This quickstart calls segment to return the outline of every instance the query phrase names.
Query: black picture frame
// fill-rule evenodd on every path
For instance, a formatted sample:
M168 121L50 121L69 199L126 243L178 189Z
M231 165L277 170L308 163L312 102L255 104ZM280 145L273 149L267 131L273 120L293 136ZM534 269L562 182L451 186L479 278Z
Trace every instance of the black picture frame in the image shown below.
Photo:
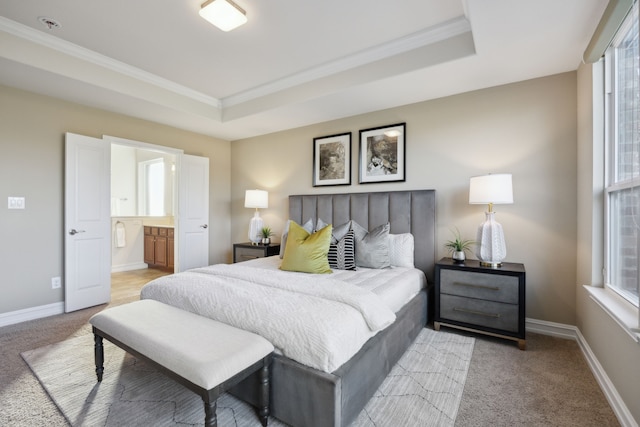
M351 185L351 140L352 132L338 134L313 138L313 187L326 186Z
M395 124L360 130L359 165L359 183L405 182L406 178L406 123Z

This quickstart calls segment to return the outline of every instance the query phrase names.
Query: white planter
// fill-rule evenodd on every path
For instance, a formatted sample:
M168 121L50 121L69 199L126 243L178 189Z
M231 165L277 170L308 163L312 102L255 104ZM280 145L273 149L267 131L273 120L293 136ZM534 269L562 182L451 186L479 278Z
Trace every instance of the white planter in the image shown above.
M466 257L465 252L463 251L455 251L452 253L452 257L455 262L457 262L461 263L465 261Z

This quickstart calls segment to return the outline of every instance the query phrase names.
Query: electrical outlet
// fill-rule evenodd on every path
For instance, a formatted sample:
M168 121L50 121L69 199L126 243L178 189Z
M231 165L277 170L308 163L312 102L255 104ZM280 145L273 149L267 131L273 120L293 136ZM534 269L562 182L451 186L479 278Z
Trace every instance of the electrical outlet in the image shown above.
M51 279L51 285L52 289L57 289L61 287L61 278L59 277L55 277Z

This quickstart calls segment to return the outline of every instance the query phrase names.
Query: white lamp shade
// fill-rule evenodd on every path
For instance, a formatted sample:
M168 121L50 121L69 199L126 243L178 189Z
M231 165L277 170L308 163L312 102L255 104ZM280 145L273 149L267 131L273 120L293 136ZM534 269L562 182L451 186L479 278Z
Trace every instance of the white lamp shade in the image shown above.
M469 195L469 204L513 204L512 174L487 174L489 175L476 176L470 178Z
M263 190L246 190L245 195L245 202L244 204L245 208L268 208L268 192Z
M210 0L202 4L199 15L223 31L229 31L247 22L246 12L231 0Z

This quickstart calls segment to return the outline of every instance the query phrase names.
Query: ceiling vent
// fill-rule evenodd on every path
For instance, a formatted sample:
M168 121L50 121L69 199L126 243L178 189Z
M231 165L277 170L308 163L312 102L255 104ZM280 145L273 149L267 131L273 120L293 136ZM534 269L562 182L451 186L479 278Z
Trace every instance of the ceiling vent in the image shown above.
M62 26L59 22L51 18L50 18L42 16L38 17L38 19L39 23L40 22L50 30L55 30L61 28Z

